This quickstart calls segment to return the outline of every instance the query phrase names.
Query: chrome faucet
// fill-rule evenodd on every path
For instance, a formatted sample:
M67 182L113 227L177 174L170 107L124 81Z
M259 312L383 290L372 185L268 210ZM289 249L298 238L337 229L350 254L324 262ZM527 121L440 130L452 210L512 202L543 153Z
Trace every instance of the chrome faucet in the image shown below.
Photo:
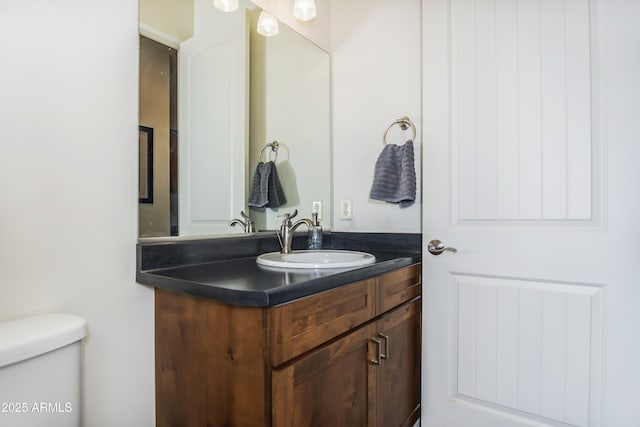
M229 226L241 225L244 233L253 233L257 231L255 224L248 215L245 214L243 210L240 213L245 220L245 221L235 218L229 221Z
M281 254L287 254L291 252L291 247L293 235L295 231L300 225L305 224L308 228L312 228L314 224L312 220L305 218L300 219L294 222L290 221L298 214L297 208L292 214L284 214L284 219L280 228L280 231L275 231L281 246Z

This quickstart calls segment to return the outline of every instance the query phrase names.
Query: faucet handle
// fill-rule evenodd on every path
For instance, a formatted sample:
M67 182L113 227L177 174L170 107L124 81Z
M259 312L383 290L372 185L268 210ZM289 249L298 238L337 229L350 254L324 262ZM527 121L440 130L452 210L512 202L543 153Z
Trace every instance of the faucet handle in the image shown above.
M241 211L240 214L246 221L239 220L241 219L235 218L231 219L228 224L233 227L238 224L242 227L243 231L247 234L257 232L257 228L256 228L255 224L248 215L246 215L244 211Z
M258 231L253 220L243 211L240 212L240 213L242 217L246 220L246 225L245 232L248 233L253 233Z
M297 209L295 209L293 213L285 213L282 215L277 216L279 217L283 217L286 219L284 220L289 220L295 217L298 213Z

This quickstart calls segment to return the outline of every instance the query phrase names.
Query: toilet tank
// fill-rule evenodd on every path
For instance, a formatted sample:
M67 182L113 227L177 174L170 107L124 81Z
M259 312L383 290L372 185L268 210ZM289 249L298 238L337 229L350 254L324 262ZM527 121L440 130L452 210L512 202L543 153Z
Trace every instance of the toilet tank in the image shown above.
M80 423L80 342L86 335L86 320L76 316L56 313L14 320L0 322L0 426L23 427L78 427Z

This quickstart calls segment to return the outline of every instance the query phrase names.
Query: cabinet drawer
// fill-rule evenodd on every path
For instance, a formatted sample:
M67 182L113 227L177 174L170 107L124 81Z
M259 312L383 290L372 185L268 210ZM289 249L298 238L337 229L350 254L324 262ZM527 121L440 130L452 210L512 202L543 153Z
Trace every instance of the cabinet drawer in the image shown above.
M417 264L404 268L379 276L378 313L383 313L421 294L421 264Z
M375 279L370 279L328 291L272 308L269 313L269 324L271 340L271 356L272 366L277 366L325 342L342 334L359 325L364 323L375 316Z

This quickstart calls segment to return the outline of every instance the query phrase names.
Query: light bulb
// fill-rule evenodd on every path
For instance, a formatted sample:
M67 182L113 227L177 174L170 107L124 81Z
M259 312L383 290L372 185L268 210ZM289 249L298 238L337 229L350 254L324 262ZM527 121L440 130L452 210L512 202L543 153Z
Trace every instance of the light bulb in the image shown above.
M262 11L259 16L257 27L257 32L262 35L267 37L275 35L279 33L279 27L278 22L273 16L269 14L264 11Z
M294 4L293 13L294 17L301 21L308 21L313 19L316 15L316 6L314 0L295 0Z
M238 9L239 5L237 0L213 0L213 3L214 7L224 12L232 12Z

